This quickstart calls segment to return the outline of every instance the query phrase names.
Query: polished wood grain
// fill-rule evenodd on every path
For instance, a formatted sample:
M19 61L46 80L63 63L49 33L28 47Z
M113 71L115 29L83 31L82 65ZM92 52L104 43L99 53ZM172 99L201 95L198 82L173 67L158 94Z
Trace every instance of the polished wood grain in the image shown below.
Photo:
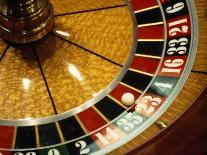
M35 59L33 51L30 48L24 47L19 48L9 47L0 63L0 110L1 116L0 114L0 119L7 119L11 120L20 119L29 119L33 118L46 117L54 114L51 102L49 97L40 71L37 63Z
M54 101L54 103L58 113L66 112L83 104L94 97L100 92L104 90L119 74L122 68L105 60L94 55L76 46L72 45L61 39L55 36L49 35L48 37L40 41L36 46L36 48L42 67L44 73Z
M100 9L102 8L113 7L126 4L126 1L124 0L60 0L51 0L52 3L54 8L54 14L57 15L70 13L75 12L79 12L87 10Z
M103 9L95 11L90 11L55 17L55 26L51 36L46 37L37 43L36 47L47 81L49 87L58 113L66 112L83 104L93 98L107 87L119 74L122 69L122 67L126 62L132 50L133 32L133 26L130 12L127 6L124 6L107 9ZM99 5L103 7L117 4L122 1L117 1L113 3L109 1L96 1L96 3L89 2L88 6L100 8L96 5ZM54 9L56 5L68 6L73 5L73 1L53 1ZM78 71L81 77L77 78L69 71L70 65L74 66ZM82 4L85 4L85 1L78 1ZM67 11L71 11L68 7ZM85 10L87 10L86 6Z
M115 62L119 64L124 65L128 57L129 52L131 51L133 36L133 25L131 16L128 7L124 5L124 7L108 9L106 10L101 10L93 12L89 12L65 16L56 17L55 22L56 26L53 32L68 40L90 50ZM70 35L62 35L66 33L66 34ZM61 32L66 32L64 33L59 33Z
M207 56L206 52L207 48L207 15L207 1L205 0L195 0L196 8L198 17L199 27L197 30L199 31L199 35L197 55L193 68L193 70L198 71L202 71L207 72Z

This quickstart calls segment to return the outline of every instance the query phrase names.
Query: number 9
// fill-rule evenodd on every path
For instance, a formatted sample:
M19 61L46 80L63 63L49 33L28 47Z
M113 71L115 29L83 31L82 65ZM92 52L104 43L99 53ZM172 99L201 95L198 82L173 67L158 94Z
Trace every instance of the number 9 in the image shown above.
M174 5L173 6L172 8L171 6L166 9L166 12L170 14L173 13L175 13L183 9L184 7L184 3L180 2Z

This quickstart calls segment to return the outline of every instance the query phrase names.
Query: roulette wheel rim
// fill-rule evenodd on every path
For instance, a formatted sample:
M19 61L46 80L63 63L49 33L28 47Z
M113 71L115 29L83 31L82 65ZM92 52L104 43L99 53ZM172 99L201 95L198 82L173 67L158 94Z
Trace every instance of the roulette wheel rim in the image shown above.
M108 148L100 151L104 151L103 152L99 152L99 153L103 153L107 152L112 149L114 149L114 147L117 147L126 142L126 140L123 140L123 142L119 141L119 145L116 141L116 146L114 145L109 147L112 147L110 148L106 147ZM187 69L189 74L189 71L192 65L192 62L195 56L191 56L190 59L191 59L187 66L190 68L185 67L185 70L183 71L184 73ZM143 131L148 126L151 124L149 122L153 122L156 118L157 117L158 119L158 114L156 114L156 117L152 118L152 116L150 121L150 118L148 123L147 121L146 125L141 125L144 126L146 127L143 127ZM188 75L186 73L184 78L184 75L182 75L182 81L179 82L176 86L178 85L180 85L178 84L183 85L185 80L186 80ZM158 111L159 115L161 115L161 111L164 112L167 108L170 104L168 101L168 103L169 105L165 105L165 108L164 106L163 110ZM192 35L194 38L194 41L191 41L191 43L195 41L197 42L196 40L197 38L195 36L197 35L199 35L194 31L193 30L195 37ZM133 131L135 132L131 134L135 134L130 138L132 138L139 133L136 131ZM195 20L193 23L193 28L196 24ZM172 93L171 93L174 98L175 98L176 95ZM129 140L130 140L129 135L126 137L124 138L127 138ZM195 51L195 49L189 48L193 51ZM155 77L154 76L151 82L152 84L152 82ZM137 130L139 129L140 133L141 132L140 128L136 128L138 129ZM46 147L42 147L38 149L44 148L48 148ZM197 45L194 45L193 48L197 48L195 46ZM192 13L190 17L192 18ZM174 91L177 87L173 89ZM191 3L193 2L191 0L190 3ZM178 94L178 91L175 93ZM21 149L16 149L19 150L21 151ZM190 8L188 5L188 9ZM29 124L25 124L23 125L27 125ZM191 4L191 6L192 8L192 4ZM192 21L192 20L191 18L191 23ZM158 73L154 74L157 75L157 74ZM145 91L147 89L146 87ZM105 127L107 125L106 123ZM47 147L52 147L50 146L49 146ZM26 150L31 150L29 149L28 149ZM56 120L57 121L60 119ZM110 123L113 121L109 122ZM162 54L164 54L163 52ZM183 83L181 84L179 83ZM61 119L63 119L62 117ZM117 117L116 119L118 119ZM46 123L45 121L44 123ZM54 144L53 146L55 146ZM166 40L165 41L166 43Z
M178 95L180 93L181 89L184 85L189 75L193 65L195 59L196 53L197 52L192 52L190 58L189 56L188 64L183 72L182 78L179 81L171 94L167 99L165 104L157 110L155 114L149 118L148 119L143 125L143 128L136 128L138 129L132 132L127 136L115 144L117 145L110 146L105 150L102 151L101 149L100 154L104 154L121 146L128 142L134 138L141 133L157 120L169 107ZM195 28L198 27L198 22L194 1L188 1L187 3L191 20L192 30L191 29L193 41L191 43L191 51L196 51L198 46L198 29ZM136 149L131 151L131 153L135 153L136 155L136 151L139 151L139 148ZM151 81L152 84L153 80L156 76L159 71L159 69L155 72L157 72ZM164 14L163 11L164 10L161 10L162 14ZM166 20L164 16L164 20L166 23ZM150 87L150 84L147 86ZM114 121L113 119L112 123ZM166 30L166 25L165 28ZM165 41L166 42L167 38ZM147 89L146 87L146 89L145 92ZM144 93L141 95L142 96Z

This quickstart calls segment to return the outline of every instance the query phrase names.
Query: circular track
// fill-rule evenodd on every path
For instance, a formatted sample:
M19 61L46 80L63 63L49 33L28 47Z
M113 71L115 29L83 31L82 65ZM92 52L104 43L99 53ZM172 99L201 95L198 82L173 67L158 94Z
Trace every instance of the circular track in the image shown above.
M0 46L1 50L0 65L1 78L0 91L0 109L1 113L0 120L0 154L31 155L42 155L93 154L102 154L112 151L140 134L155 122L169 107L178 95L190 73L196 53L198 35L196 14L193 1L181 0L151 0L147 1L135 0L128 2L121 0L114 1L110 0L91 0L90 2L82 0L51 0L55 14L55 26L52 32L42 39L27 45L9 43L1 40ZM201 70L199 75L202 79L206 77ZM165 126L157 120L156 126ZM205 79L202 84L207 83ZM166 120L162 122L168 123Z

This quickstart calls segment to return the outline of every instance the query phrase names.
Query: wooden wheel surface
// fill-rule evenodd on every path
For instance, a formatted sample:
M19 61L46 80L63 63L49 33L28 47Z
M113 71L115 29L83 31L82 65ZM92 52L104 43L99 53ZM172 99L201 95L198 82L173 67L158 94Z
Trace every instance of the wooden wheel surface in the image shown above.
M16 44L0 39L0 143L0 155L42 155L95 154L124 154L140 146L142 148L147 147L153 137L162 133L171 123L176 124L175 120L187 110L198 97L207 84L207 63L206 46L207 29L206 0L153 0L146 1L140 0L127 1L123 0L51 0L54 9L55 25L52 31L42 39L28 44ZM140 149L136 149L133 153L139 153Z

